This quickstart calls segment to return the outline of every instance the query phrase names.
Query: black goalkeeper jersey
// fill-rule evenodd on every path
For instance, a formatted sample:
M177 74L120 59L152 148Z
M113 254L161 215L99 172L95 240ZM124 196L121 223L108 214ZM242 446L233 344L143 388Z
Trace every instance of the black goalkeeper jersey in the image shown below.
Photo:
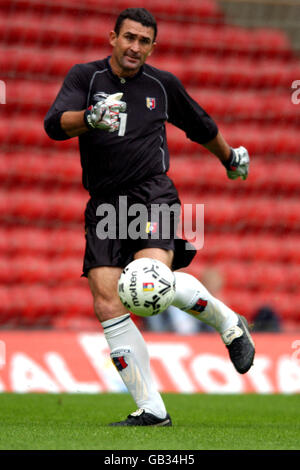
M165 122L168 121L184 131L189 139L200 144L205 144L217 135L218 130L214 121L189 95L179 80L172 74L145 64L133 78L121 78L113 74L108 58L84 64L78 64L71 68L52 106L45 117L45 130L53 140L64 140L70 138L60 127L60 116L66 111L79 111L95 104L103 94L123 93L122 101L127 103L126 112L121 115L119 131L111 132L95 129L86 132L78 137L82 169L82 180L84 186L93 197L105 193L111 193L128 188L152 176L168 172L169 166L169 155L166 137Z

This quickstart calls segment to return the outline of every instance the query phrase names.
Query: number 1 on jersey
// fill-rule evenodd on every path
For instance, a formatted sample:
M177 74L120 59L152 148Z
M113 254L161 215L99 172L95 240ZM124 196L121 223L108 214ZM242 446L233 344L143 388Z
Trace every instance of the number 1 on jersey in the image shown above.
M120 121L119 127L118 136L124 136L126 131L127 117L127 113L119 113L119 117Z

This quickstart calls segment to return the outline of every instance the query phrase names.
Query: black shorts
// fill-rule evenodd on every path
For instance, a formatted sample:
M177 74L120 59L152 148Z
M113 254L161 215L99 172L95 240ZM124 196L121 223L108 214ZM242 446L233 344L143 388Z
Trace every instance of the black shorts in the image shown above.
M85 212L85 232L86 244L83 267L83 276L87 277L88 271L92 268L103 266L113 266L123 268L132 261L135 253L145 248L158 248L174 251L173 270L187 266L192 260L196 252L188 242L175 236L180 217L180 202L177 191L173 183L167 175L162 174L150 178L142 183L129 190L121 191L117 194L113 194L100 197L93 197L88 201Z

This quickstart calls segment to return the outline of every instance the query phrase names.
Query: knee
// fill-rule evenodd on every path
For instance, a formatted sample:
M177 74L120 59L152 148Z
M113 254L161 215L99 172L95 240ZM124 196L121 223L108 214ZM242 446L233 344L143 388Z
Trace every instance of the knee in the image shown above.
M102 322L121 315L128 312L127 311L117 296L113 298L107 299L100 295L94 295L94 311L96 316L100 322Z

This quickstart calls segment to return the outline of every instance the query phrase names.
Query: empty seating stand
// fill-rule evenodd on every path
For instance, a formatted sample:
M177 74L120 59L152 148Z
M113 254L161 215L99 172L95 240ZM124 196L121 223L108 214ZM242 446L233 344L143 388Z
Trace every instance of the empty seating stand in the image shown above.
M176 183L183 204L204 204L204 244L186 271L202 279L211 267L219 273L223 281L222 296L228 305L251 319L258 308L264 305L272 306L283 320L299 325L300 296L298 290L300 278L299 145L299 108L291 100L291 83L300 77L300 62L292 51L288 37L282 30L266 28L249 29L230 25L225 19L218 3L212 0L153 0L145 2L138 0L63 0L2 0L0 6L0 79L6 82L6 105L0 108L0 324L9 327L48 327L67 324L74 318L93 318L91 297L86 279L81 278L82 261L85 244L83 214L89 196L81 184L81 171L76 138L61 142L50 141L43 128L43 120L61 85L63 78L74 64L99 59L110 54L108 35L120 10L129 6L146 6L158 19L158 37L155 52L148 60L151 65L175 73L193 97L217 121L219 129L232 147L246 146L251 154L250 174L246 182L228 180L223 165L203 147L187 139L183 132L167 124L167 131L171 160L169 175Z

